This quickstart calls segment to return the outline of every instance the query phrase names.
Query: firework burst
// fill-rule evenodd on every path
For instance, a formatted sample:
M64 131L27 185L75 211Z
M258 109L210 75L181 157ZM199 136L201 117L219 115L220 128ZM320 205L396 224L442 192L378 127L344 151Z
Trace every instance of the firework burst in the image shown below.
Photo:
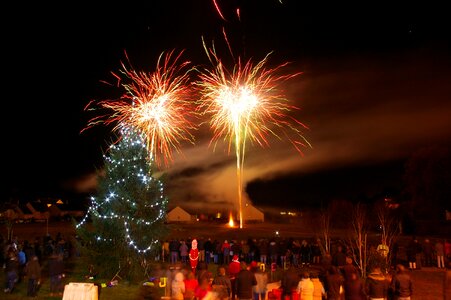
M209 123L213 131L213 137L211 141L215 148L218 141L221 137L228 143L229 154L234 145L236 160L238 187L238 193L240 228L244 227L241 207L242 189L242 176L246 144L247 139L260 146L265 147L270 145L268 136L272 135L281 140L288 139L298 152L302 155L302 148L311 145L304 137L302 131L308 127L290 115L289 112L298 108L289 104L288 100L284 96L280 87L281 83L301 73L277 75L287 63L269 69L265 67L270 53L254 66L250 60L243 65L239 58L232 71L228 71L217 56L214 49L207 49L204 42L204 47L210 61L214 66L213 70L203 69L199 71L199 79L195 84L199 89L201 95L198 106L200 113L211 116Z
M100 123L107 124L115 124L113 130L117 131L124 125L131 126L140 131L145 137L150 157L160 166L162 161L166 166L172 161L173 151L180 153L181 142L186 141L194 144L194 138L190 130L195 130L196 126L193 120L195 116L194 101L192 101L192 94L189 88L189 70L187 66L191 63L187 61L179 63L183 51L174 57L174 50L165 54L163 52L158 59L156 69L153 73L138 72L132 68L127 68L125 64L121 63L120 75L112 74L118 79L118 83L125 91L118 100L104 100L95 103L100 107L113 112L103 115L97 116L88 121L88 125L84 130ZM86 108L91 109L92 101Z

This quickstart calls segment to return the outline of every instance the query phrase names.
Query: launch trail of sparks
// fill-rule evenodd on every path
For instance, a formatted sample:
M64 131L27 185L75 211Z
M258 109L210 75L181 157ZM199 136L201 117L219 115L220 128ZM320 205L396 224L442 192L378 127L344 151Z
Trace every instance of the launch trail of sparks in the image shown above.
M205 68L199 70L199 79L195 84L200 91L200 96L198 108L201 114L211 116L209 124L213 132L213 136L210 143L216 148L217 142L222 137L228 144L228 151L235 150L238 185L238 192L240 227L241 229L243 220L241 207L242 177L246 146L246 140L263 147L270 146L268 136L272 135L281 140L288 139L297 151L303 155L302 148L311 145L303 136L303 130L308 129L306 125L289 115L289 112L298 108L289 104L279 87L282 82L296 76L301 73L277 75L287 63L269 69L265 67L270 53L262 60L255 65L250 60L243 64L239 58L232 71L228 71L216 54L215 48L208 49L204 41L204 48L210 61L214 67L213 71Z
M145 138L150 157L160 166L162 161L166 166L173 160L173 151L180 153L181 142L185 141L194 144L194 137L191 132L198 127L193 121L196 115L189 84L189 61L179 63L183 50L174 58L174 51L169 51L165 56L162 52L158 59L156 69L153 73L139 72L131 68L127 68L125 64L121 62L122 68L120 72L122 76L112 73L118 80L118 84L126 91L116 100L103 100L96 103L100 107L113 112L111 113L97 116L89 120L88 125L84 130L100 123L107 124L116 124L112 130L117 131L124 125L132 126L141 132ZM92 101L85 108L91 109Z

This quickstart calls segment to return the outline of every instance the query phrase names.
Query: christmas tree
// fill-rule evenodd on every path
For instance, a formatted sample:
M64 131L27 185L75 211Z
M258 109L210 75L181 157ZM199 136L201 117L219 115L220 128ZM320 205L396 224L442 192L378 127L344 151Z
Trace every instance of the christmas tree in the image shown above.
M140 134L132 129L122 127L120 141L111 145L108 151L104 156L105 164L104 174L99 180L98 197L91 197L92 203L84 220L77 225L77 232L83 244L82 248L95 272L104 276L110 276L120 271L121 276L127 276L131 278L148 275L148 271L159 254L161 247L160 240L166 236L167 230L164 223L168 201L163 192L163 185L162 181L153 177L153 162L148 153L144 139Z

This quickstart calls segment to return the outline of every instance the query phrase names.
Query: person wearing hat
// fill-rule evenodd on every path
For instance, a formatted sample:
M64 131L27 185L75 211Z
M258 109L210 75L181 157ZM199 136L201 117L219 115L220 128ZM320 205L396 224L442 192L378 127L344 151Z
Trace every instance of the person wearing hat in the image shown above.
M195 239L193 239L191 243L191 248L189 251L189 260L192 272L195 274L196 274L196 270L198 262L199 256L199 251L197 247L197 240Z
M241 269L241 265L239 261L238 255L235 254L232 259L228 266L228 271L229 277L231 281L232 289L232 298L230 299L235 299L236 290L235 287L235 281L237 276Z

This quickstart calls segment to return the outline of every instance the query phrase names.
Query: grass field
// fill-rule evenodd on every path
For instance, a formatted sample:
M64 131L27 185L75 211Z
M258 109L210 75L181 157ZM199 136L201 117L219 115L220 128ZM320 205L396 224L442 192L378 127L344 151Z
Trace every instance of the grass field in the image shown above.
M276 235L286 237L309 237L313 235L304 226L294 226L290 224L249 224L243 229L230 229L223 225L211 223L207 225L197 223L190 225L171 225L172 236L178 238L197 237L201 236L222 239L245 239L249 237L270 237ZM64 280L64 285L73 282L92 282L99 286L99 299L104 300L137 299L158 299L166 294L164 288L143 286L142 282L136 283L130 283L119 279L118 285L110 287L101 287L113 278L97 278L93 280L86 279L87 271L83 263L83 258L73 258L66 261L67 276ZM414 284L415 300L442 300L451 291L449 283L451 276L451 270L445 271L434 268L423 268L411 273ZM42 223L17 224L14 228L14 235L22 239L32 240L38 236L42 236L48 233L53 237L59 232L65 236L73 235L75 231L70 222L63 223L52 223L48 224ZM20 282L13 294L4 294L0 290L0 299L10 300L21 299L32 299L26 296L26 282ZM44 262L43 269L43 279L38 295L35 299L62 299L62 297L50 297L48 277L46 273L46 266ZM210 270L215 273L217 265L210 265ZM336 231L332 234L338 236L343 235L343 232ZM0 275L0 281L4 283L4 271ZM1 228L2 235L6 236L5 228ZM278 279L276 273L274 280ZM444 294L447 287L448 293Z

